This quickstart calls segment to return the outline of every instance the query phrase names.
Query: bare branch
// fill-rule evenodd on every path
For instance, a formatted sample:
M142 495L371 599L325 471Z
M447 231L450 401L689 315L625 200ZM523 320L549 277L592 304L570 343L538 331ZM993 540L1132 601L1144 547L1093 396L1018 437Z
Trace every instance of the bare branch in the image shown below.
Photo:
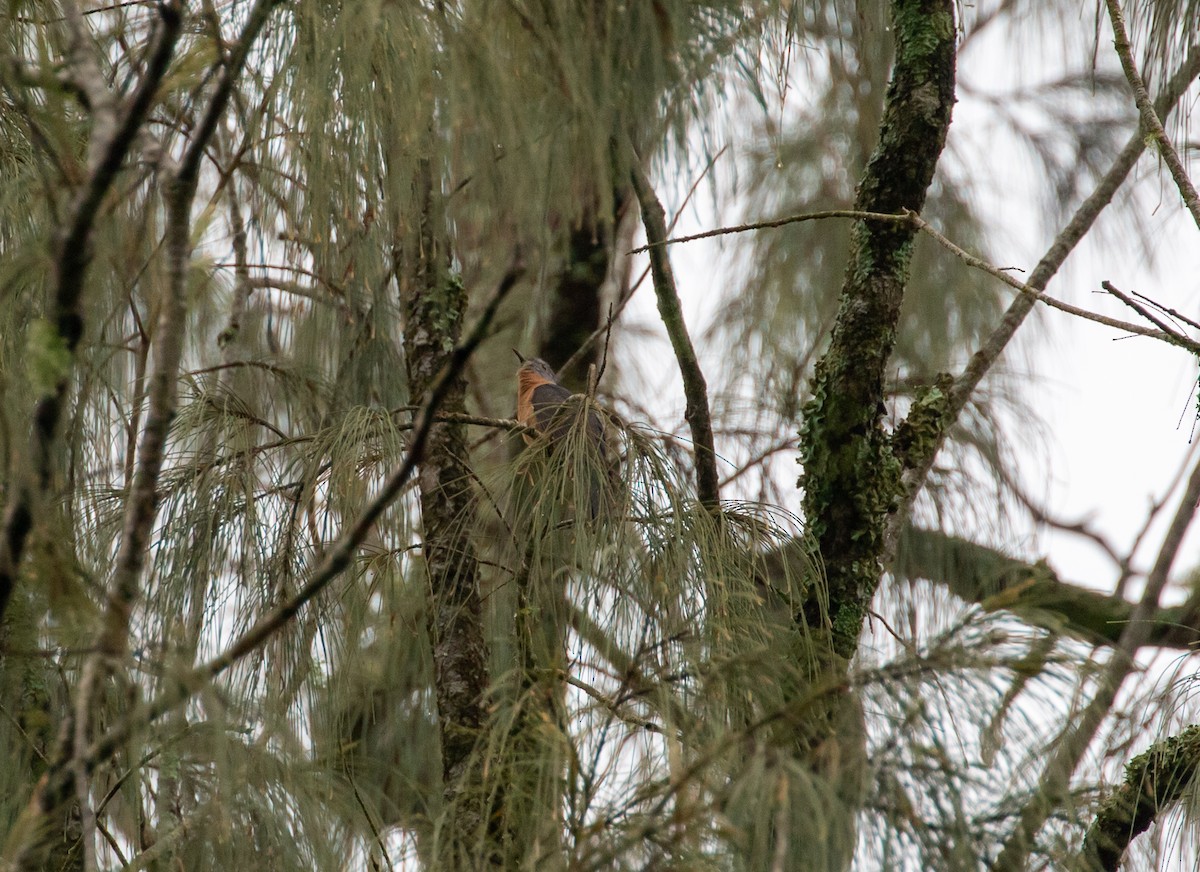
M795 448L796 438L791 436L780 440L761 451L743 463L720 482L723 487L736 481L744 475L776 454L782 451Z
M1093 192L1081 205L1036 266L1026 285L1041 293L1082 238L1089 232L1097 217L1109 203L1142 154L1146 144L1141 130L1133 134ZM952 409L956 414L963 408L978 384L994 364L1033 306L1034 298L1021 297L1012 303L1001 322L976 353L955 384ZM1169 79L1157 101L1160 112L1170 111L1200 71L1200 49L1193 49L1178 71Z
M1119 300L1147 320L1159 327L1163 334L1169 337L1172 342L1197 354L1196 343L1156 315L1146 306L1121 291L1108 281L1102 281L1101 286L1105 291Z
M165 186L167 278L155 334L154 361L147 392L148 411L138 448L137 464L128 494L123 529L94 654L85 663L75 697L72 719L65 723L55 759L68 760L65 769L80 801L84 830L85 868L93 868L96 820L88 802L90 766L84 756L103 683L117 666L128 647L128 629L158 503L158 487L169 429L175 412L178 377L186 327L186 281L191 252L190 224L199 162L227 102L250 47L265 22L273 2L260 0L249 16L233 62L227 65L182 163L172 171ZM70 791L58 793L38 791L35 806L43 816L55 813ZM143 113L128 112L120 125L128 147L140 128ZM21 862L35 864L42 845L41 837L31 840ZM115 174L121 160L103 161L99 166ZM149 95L141 98L135 93L134 105L149 104Z
M1122 684L1135 667L1134 654L1151 639L1154 614L1158 611L1160 598L1185 535L1196 513L1200 499L1200 462L1196 462L1174 517L1164 538L1154 565L1147 577L1144 592L1119 637L1112 657L1098 678L1095 696L1069 724L1054 744L1052 753L1033 791L1033 797L1022 810L1015 828L1005 844L992 868L998 872L1017 872L1024 869L1037 834L1068 791L1071 777L1112 705Z
M186 326L186 281L191 252L191 211L195 193L198 164L224 110L251 45L264 25L275 0L259 0L250 14L230 63L225 67L219 83L184 158L168 183L165 194L167 214L166 239L168 286L161 304L155 338L155 362L149 381L147 418L138 450L138 462L129 496L122 539L108 596L104 630L97 645L110 657L117 658L125 651L130 613L138 591L138 582L157 505L159 479L169 427L175 413L177 383ZM90 683L85 680L81 683L80 700Z
M317 303L334 306L343 309L347 308L345 302L337 297L329 294L321 294L312 286L293 281L267 276L249 276L246 283L249 290L268 289L295 296Z
M796 223L837 218L894 223L904 223L906 219L905 215L851 210L825 210L794 215L768 221L754 222L724 227L685 236L650 242L643 246L630 250L630 254L645 252L657 247L689 242L709 238L763 229L776 228Z
M1134 307L1161 329L1156 330L1096 313L1061 301L1044 293L1031 283L1020 282L1008 273L969 253L955 244L914 213L910 213L910 218L919 228L970 267L983 271L1038 301L1063 312L1129 333L1163 341L1179 346L1194 354L1200 354L1200 343Z
M722 227L696 234L671 239L631 250L631 254L650 250L657 245L669 245L688 242L711 237L778 227L800 222L831 219L845 219L896 224L911 223L970 267L985 272L1009 286L1054 309L1126 332L1173 343L1195 353L1200 352L1200 344L1172 329L1154 330L1087 310L1062 301L1046 294L1031 284L1016 279L1010 273L966 251L933 227L913 211L895 214L841 210L828 210L817 212L803 213L775 220Z
M954 381L944 412L945 427L924 456L912 457L903 473L904 503L889 520L888 539L894 545L913 502L923 486L937 454L945 440L949 424L957 419L969 402L979 384L999 359L1046 287L1068 256L1089 231L1100 214L1107 207L1147 146L1140 130L1134 133L1089 197L1083 202L1033 270L1026 285L1033 293L1025 293L1013 300L1000 322L974 354L962 372ZM1193 48L1181 66L1165 85L1156 102L1160 114L1171 110L1200 71L1200 48ZM1144 333L1144 327L1131 332Z
M1200 198L1163 126L1143 80L1135 64L1125 21L1118 0L1105 0L1114 33L1114 45L1126 77L1133 91L1135 102L1140 114L1141 126L1154 140L1162 159L1167 166L1185 204L1196 223L1200 228Z
M690 425L694 445L698 496L702 504L716 506L719 500L719 483L707 386L685 323L668 255L662 244L666 236L664 209L653 190L639 161L636 157L631 172L632 181L641 209L647 240L651 244L650 257L653 280L660 314L669 337L682 375L686 400L685 418Z

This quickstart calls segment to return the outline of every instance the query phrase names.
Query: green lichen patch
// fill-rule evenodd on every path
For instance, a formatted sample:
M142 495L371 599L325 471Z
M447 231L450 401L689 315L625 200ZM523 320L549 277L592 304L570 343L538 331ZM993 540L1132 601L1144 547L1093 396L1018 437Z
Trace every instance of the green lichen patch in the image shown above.
M27 335L26 356L30 381L40 397L55 393L59 384L69 376L72 364L72 355L66 341L50 322L44 319L38 319L31 324Z

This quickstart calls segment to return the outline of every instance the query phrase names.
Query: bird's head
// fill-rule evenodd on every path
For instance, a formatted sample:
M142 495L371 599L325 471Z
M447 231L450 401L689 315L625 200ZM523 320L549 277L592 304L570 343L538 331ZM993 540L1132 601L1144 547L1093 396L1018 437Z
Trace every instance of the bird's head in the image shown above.
M558 381L555 372L545 360L538 358L526 359L514 348L514 352L521 364L517 372L518 378L523 375L539 377L554 383Z

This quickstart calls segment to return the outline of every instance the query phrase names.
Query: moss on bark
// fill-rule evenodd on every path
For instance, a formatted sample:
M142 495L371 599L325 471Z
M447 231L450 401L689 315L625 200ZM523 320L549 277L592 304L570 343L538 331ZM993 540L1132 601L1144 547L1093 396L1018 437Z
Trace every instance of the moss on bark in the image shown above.
M882 572L885 520L899 502L901 465L881 424L884 372L891 354L916 231L904 223L858 222L853 230L850 257L830 347L816 367L813 398L806 407L801 443L805 513L811 531L817 538L828 581L829 627L833 651L847 660L856 652L861 626ZM856 197L855 210L888 213L920 211L946 137L954 98L955 58L953 3L948 0L897 0L891 5L897 49L877 146L868 163Z
M419 468L424 561L432 598L429 616L441 748L444 797L454 817L449 840L469 844L485 829L484 793L474 751L487 721L488 653L483 627L477 560L470 536L474 528L473 480L463 424L443 422L432 425ZM402 243L398 263L405 328L405 353L411 394L415 400L422 400L447 362L460 337L468 298L462 284L450 274L442 224L440 194L434 190L432 170L425 164L417 181L415 201L421 206L419 231ZM441 405L442 412L465 412L465 380L455 377Z
M1087 834L1077 868L1085 870L1117 870L1131 841L1147 829L1189 791L1200 766L1200 726L1191 726L1178 735L1159 742L1130 762L1126 769L1126 780L1102 803L1098 814Z

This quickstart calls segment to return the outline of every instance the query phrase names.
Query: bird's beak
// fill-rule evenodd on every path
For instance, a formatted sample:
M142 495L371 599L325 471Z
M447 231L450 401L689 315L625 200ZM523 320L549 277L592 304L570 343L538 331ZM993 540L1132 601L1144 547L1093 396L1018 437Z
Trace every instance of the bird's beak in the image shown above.
M526 362L526 360L521 354L521 353L515 349L512 349L514 353L518 359L522 364Z

